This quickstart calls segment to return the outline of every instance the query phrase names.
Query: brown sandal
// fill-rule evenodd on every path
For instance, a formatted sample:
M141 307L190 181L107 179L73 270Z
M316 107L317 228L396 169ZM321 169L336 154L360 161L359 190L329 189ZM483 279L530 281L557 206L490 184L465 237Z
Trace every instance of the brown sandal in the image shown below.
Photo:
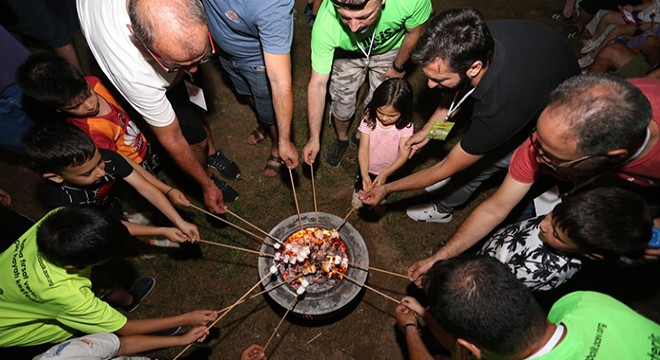
M260 127L256 127L247 137L246 140L248 144L253 145L257 145L265 140L266 136L263 131Z
M264 175L267 177L274 177L280 174L283 164L282 158L278 156L272 155L270 155L270 156L267 160L266 164L264 168ZM270 175L267 173L269 170L274 172L274 174L270 174Z

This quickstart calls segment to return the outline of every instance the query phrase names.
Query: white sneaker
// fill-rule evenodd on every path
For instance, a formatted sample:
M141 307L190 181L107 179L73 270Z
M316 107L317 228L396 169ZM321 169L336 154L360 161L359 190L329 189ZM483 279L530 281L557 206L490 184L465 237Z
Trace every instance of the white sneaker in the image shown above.
M445 186L451 179L451 177L449 177L447 178L442 180L425 188L424 190L427 192L432 192L437 190Z
M145 215L142 213L137 213L131 214L124 212L123 214L127 221L128 221L134 224L144 225L148 225L151 223L149 218Z
M429 204L425 204L409 207L406 211L407 216L416 221L425 222L446 223L450 222L453 218L452 213L442 213L437 210L435 204L431 203Z
M585 54L587 54L594 50L605 40L607 34L608 33L604 32L597 38L592 40L592 39L585 41L584 45L580 51L580 53Z
M587 68L589 66L594 62L594 57L590 54L588 54L578 59L578 63L581 69Z

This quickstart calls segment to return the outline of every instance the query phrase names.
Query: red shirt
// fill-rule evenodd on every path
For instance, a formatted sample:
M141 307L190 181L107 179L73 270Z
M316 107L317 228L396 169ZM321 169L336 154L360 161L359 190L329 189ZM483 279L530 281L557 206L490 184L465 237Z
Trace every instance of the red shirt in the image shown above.
M615 172L618 176L626 180L642 186L657 186L660 182L660 142L657 142L649 153L630 162L625 164ZM528 138L521 146L517 148L512 156L509 168L509 175L515 180L522 183L531 184L541 175L549 175L557 177L557 173L544 164L539 164L536 160L536 151ZM628 80L634 85L639 88L648 99L652 108L652 120L660 127L660 80L645 78Z
M133 122L98 78L91 76L84 77L89 84L91 89L100 97L106 100L112 110L107 115L84 118L80 118L72 117L68 118L69 122L77 126L90 135L97 147L103 149L114 151L126 156L137 163L141 163L147 154L148 144L144 136L141 132L137 125Z

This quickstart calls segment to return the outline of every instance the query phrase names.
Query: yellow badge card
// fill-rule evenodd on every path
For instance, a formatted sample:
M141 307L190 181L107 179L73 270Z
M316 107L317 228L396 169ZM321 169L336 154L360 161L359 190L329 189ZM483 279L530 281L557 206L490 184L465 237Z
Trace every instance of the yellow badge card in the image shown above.
M455 123L453 122L437 121L433 123L433 124L431 129L427 135L427 138L438 140L445 140L453 127Z

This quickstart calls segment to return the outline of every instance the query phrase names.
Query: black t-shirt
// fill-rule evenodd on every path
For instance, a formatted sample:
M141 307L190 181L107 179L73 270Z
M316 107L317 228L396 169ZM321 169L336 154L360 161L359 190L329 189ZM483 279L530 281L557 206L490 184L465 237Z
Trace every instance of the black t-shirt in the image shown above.
M521 130L532 127L543 109L548 94L565 80L580 73L576 57L568 42L554 30L540 23L523 20L498 20L486 22L495 42L495 52L491 63L471 96L474 101L474 107L470 126L461 141L462 148L468 153L474 155L483 155L505 144L509 145L506 150L512 150L523 141L527 133L522 134Z
M69 205L96 205L102 207L108 206L111 198L111 191L116 179L128 177L133 171L132 167L122 156L115 152L102 149L98 149L105 164L105 170L106 174L100 183L82 187L63 182L58 184L51 181L48 181L41 186L39 190L39 197L48 207L53 208Z

